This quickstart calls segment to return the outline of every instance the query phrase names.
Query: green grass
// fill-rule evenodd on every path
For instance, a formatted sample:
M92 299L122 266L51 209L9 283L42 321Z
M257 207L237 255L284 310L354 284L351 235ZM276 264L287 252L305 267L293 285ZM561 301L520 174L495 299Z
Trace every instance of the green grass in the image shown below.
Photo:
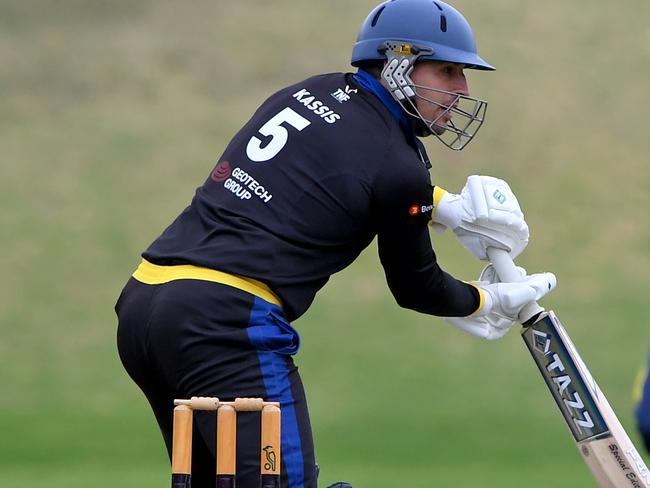
M0 283L0 390L0 471L7 487L158 486L168 483L166 452L143 397L121 369L115 348L115 318L111 307L142 251L187 203L232 135L271 92L314 73L345 70L359 24L374 1L292 2L288 0L232 2L108 1L103 2L10 0L0 2L0 190L3 279ZM650 70L650 2L630 0L624 6L602 0L564 2L499 0L487 3L455 1L472 23L482 56L499 68L495 73L468 73L474 95L489 100L488 121L475 142L458 155L428 140L434 182L458 191L469 173L493 174L507 179L519 196L532 229L531 244L519 261L531 271L550 269L558 275L559 287L545 302L557 312L633 438L631 383L647 352L650 332L646 318L650 239L646 210L650 208L646 93ZM594 486L518 334L486 344L449 328L442 320L398 309L388 292L372 245L351 268L332 278L307 315L296 322L304 340L297 359L307 389L323 482L344 478L361 487L411 486L498 487ZM431 235L442 266L466 280L476 277L481 268L450 236Z

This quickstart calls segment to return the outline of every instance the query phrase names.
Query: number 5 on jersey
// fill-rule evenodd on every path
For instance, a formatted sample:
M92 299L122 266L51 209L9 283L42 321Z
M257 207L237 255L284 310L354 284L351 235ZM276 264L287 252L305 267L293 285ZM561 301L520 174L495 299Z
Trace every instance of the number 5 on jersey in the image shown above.
M262 142L258 137L252 136L247 145L246 152L249 159L254 162L264 162L270 160L278 154L286 144L288 137L288 130L280 124L285 122L299 131L310 125L310 121L306 119L290 108L287 107L274 116L263 125L259 130L262 135L271 137L271 140L262 148Z

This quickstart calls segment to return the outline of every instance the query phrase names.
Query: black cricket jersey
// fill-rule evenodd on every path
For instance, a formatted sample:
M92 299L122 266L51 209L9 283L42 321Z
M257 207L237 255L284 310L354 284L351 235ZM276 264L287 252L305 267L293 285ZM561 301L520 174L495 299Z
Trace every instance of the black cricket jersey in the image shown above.
M143 254L144 259L159 265L193 264L259 280L269 286L281 299L288 319L293 320L303 314L332 274L348 266L377 235L380 258L391 290L400 306L439 316L465 316L475 311L479 303L478 293L474 287L453 278L438 266L430 241L428 226L433 206L432 187L428 170L419 155L414 135L395 115L395 109L385 97L390 96L376 81L350 74L336 73L316 76L277 92L264 102L229 144L202 186L198 188L192 202Z

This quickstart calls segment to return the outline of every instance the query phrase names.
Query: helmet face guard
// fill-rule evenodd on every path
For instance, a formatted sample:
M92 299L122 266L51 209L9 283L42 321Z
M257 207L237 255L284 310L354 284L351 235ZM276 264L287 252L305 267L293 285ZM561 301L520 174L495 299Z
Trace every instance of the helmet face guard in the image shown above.
M439 61L460 64L466 69L493 70L495 68L478 55L473 33L469 24L460 12L440 0L389 0L377 6L368 16L362 25L352 52L352 66L362 66L367 62L385 62L381 77L396 101L400 104L404 111L416 120L416 133L421 136L432 134L453 150L462 150L473 138L485 119L487 102L473 98L428 87L415 85L410 77L416 61ZM427 120L417 108L418 98L421 103L432 103L441 107L441 114L434 120ZM442 105L431 97L434 93L448 102Z
M410 74L418 57L429 54L431 49L425 46L421 47L397 41L387 41L380 50L384 52L387 60L382 71L381 76L393 97L407 114L416 119L416 132L420 137L431 134L438 138L443 144L453 150L462 150L474 137L484 122L487 108L487 102L482 100L430 87L415 84L410 78ZM442 109L434 119L428 119L423 116L416 103L418 99L424 102L438 106ZM444 104L426 96L427 92L443 94L448 102Z

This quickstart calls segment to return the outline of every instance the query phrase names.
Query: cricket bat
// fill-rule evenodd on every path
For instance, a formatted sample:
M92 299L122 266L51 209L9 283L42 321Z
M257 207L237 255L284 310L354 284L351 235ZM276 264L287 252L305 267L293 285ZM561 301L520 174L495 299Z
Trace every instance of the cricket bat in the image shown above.
M601 488L645 487L650 488L650 472L617 417L607 400L595 381L564 328L553 311L546 311L534 302L523 308L519 318L523 326L522 336L575 441L578 450ZM504 250L488 248L488 256L501 280L505 282L519 281L520 277L509 254Z

